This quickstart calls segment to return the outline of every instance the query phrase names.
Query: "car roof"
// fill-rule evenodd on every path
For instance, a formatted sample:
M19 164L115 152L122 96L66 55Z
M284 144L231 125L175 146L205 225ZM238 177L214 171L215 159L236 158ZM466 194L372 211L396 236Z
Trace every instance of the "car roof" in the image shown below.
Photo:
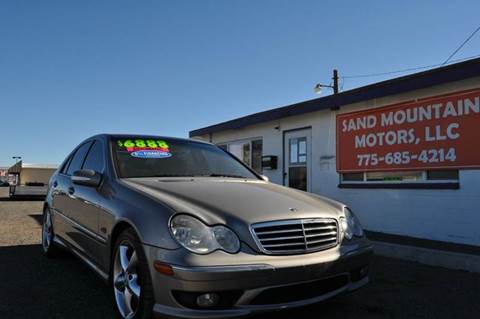
M207 144L213 144L199 139L184 138L174 137L157 135L151 134L123 134L125 133L119 134L113 134L101 133L103 134L98 134L90 137L85 140L85 141L97 138L109 140L116 139L121 139L134 137L139 138L150 138L161 139L174 140L188 142L193 142Z

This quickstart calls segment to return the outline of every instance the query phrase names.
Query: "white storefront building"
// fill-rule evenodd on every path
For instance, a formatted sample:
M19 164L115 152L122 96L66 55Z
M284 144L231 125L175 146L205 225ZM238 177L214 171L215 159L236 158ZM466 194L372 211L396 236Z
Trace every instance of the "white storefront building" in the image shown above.
M327 196L348 204L358 216L373 238L399 244L416 245L428 249L443 249L450 252L480 255L480 104L480 58L370 85L345 92L266 111L191 131L189 136L212 142L230 151L273 182Z

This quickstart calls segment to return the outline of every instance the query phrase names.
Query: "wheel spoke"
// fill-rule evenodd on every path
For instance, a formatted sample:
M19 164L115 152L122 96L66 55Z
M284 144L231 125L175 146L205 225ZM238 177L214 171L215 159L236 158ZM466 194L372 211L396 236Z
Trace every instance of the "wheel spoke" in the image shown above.
M50 245L50 234L48 232L45 234L45 238L46 246L49 247Z
M42 228L43 234L43 243L45 250L46 248L47 250L51 243L52 225L50 213L47 210L45 213L45 216Z
M45 225L48 232L50 230L52 222L51 224L51 217L49 212L47 212L46 215Z
M133 245L127 241L123 241L118 248L114 263L113 272L113 282L116 304L123 318L131 319L135 316L140 300L141 287L138 281L138 273L137 275L139 261Z
M127 272L133 272L137 266L138 262L138 260L136 252L134 251L129 261L128 265L126 269Z
M140 297L141 286L138 284L138 275L134 274L135 275L130 275L133 277L129 280L128 287L130 291L138 301Z
M125 310L125 314L126 318L130 318L134 315L134 311L132 307L132 295L129 289L125 289L124 294Z
M123 271L126 271L127 269L129 264L129 260L127 255L128 247L123 245L119 247L119 253L121 269L122 267Z

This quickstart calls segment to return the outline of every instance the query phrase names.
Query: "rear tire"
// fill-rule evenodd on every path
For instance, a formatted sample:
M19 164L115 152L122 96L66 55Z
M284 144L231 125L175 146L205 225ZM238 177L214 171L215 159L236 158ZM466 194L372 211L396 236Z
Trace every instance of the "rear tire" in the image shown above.
M150 273L146 256L143 247L134 230L129 228L121 233L116 241L111 266L111 279L113 295L116 306L117 314L118 318L139 319L149 319L153 317L154 296Z
M50 210L47 206L44 211L43 215L42 230L42 247L44 256L49 257L47 258L52 258L58 255L60 250L56 245L54 241L54 226Z

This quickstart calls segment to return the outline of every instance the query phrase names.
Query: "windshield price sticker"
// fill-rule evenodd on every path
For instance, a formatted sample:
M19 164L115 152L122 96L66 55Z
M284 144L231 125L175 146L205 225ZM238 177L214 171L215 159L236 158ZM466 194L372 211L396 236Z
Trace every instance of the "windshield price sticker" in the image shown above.
M337 115L336 123L337 127L337 168L338 172L359 171L383 171L405 169L446 168L480 167L480 149L476 146L478 142L478 127L480 123L480 89L443 96L425 99L418 101L379 108L371 110Z
M166 142L162 140L158 140L148 139L147 140L141 139L127 139L125 140L117 140L117 145L120 150L124 149L129 152L132 157L141 158L165 158L173 156L170 151L169 146Z

